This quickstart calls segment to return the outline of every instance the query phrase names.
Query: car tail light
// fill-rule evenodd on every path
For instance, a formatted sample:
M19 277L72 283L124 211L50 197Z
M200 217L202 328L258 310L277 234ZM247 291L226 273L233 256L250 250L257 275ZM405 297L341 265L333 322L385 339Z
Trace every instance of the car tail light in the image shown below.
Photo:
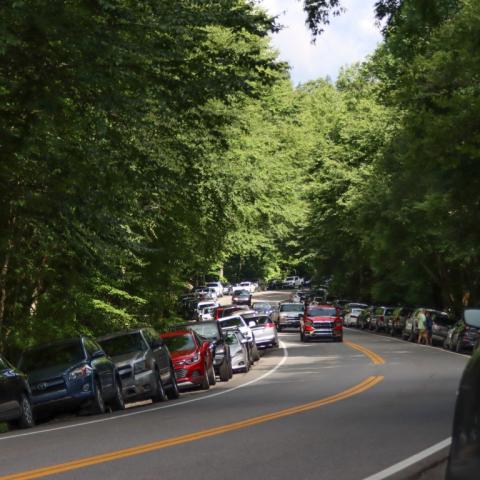
M306 324L305 325L304 330L307 331L314 331L314 327L310 325Z
M274 323L273 322L269 322L264 324L265 328L272 328L274 327Z

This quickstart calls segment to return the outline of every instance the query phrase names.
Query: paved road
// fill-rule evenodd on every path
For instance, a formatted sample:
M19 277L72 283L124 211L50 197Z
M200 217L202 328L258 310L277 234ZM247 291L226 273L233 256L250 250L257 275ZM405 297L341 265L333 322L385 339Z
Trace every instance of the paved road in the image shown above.
M195 392L183 395L179 400L159 405L144 405L114 415L72 419L37 427L33 430L0 435L0 480L37 478L74 479L141 479L226 478L233 480L251 478L302 480L313 479L362 480L448 437L450 433L455 396L460 376L467 359L463 356L374 335L349 330L345 334L345 344L323 343L300 344L298 332L281 333L282 348L265 354L255 369L205 393ZM13 474L30 470L34 472L17 475Z

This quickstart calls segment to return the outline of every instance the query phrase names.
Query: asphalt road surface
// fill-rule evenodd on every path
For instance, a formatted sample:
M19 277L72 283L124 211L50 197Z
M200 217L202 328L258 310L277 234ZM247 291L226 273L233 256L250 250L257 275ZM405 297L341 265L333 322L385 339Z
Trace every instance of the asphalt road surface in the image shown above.
M280 333L281 348L267 352L249 374L238 374L229 383L219 383L209 391L183 394L179 400L158 404L144 404L117 414L92 417L74 417L38 426L32 430L0 434L0 480L23 480L36 478L73 479L217 479L310 479L363 480L436 444L450 436L456 390L467 358L453 353L348 329L342 343L300 343L298 332ZM285 293L262 294L262 297L280 301Z

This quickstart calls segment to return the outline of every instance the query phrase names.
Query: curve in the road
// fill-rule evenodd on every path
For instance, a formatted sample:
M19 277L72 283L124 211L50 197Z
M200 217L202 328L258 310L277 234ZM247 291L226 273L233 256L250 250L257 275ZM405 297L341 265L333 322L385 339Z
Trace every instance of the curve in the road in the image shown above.
M368 357L372 362L375 365L381 365L385 364L385 359L371 350L361 345L354 343L350 341L345 341L344 343L348 346L362 353Z
M384 376L370 376L361 382L339 393L314 401L267 414L205 430L125 449L50 466L0 477L0 480L28 480L50 476L99 464L139 455L169 447L199 440L237 430L308 411L352 397L372 388L383 380Z

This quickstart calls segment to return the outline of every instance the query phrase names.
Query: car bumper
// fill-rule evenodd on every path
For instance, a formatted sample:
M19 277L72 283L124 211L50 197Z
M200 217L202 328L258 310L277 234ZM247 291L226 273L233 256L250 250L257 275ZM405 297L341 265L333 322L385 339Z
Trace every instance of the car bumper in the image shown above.
M154 386L156 381L155 375L153 371L149 371L138 374L136 374L134 378L126 379L122 379L122 387L123 393L125 400L128 400L134 398L146 396L150 396L154 390Z
M303 335L307 338L316 339L333 339L342 338L343 334L344 333L340 330L328 330L324 329L326 330L321 330L305 331Z
M203 372L197 368L193 367L188 369L184 368L175 368L175 372L178 386L181 389L186 389L199 386L202 382L204 378Z
M279 326L282 328L299 328L300 326L300 322L298 319L292 320L280 320L279 322Z

